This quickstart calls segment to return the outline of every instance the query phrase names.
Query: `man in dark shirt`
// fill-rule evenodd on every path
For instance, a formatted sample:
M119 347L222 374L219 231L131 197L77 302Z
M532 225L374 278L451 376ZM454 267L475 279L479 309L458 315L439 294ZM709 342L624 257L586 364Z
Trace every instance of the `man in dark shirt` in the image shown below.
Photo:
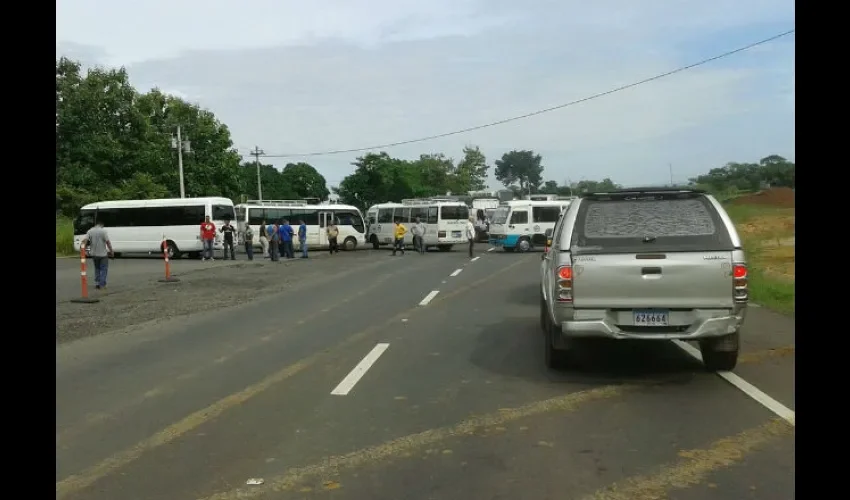
M220 231L224 236L224 260L228 260L228 248L230 252L231 260L235 260L234 239L234 234L236 230L234 226L232 226L229 220L225 220L224 223L220 229Z

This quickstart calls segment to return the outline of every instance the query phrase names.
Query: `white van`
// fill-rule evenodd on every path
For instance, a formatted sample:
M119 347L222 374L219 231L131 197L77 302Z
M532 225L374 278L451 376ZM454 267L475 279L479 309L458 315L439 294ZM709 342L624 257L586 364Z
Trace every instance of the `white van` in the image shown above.
M102 201L83 206L74 222L74 248L79 252L81 241L89 229L99 222L103 223L108 232L114 252L118 256L122 253L138 253L161 252L161 245L165 240L170 258L178 258L184 253L193 258L200 258L203 249L200 237L200 226L206 216L210 216L216 226L221 227L225 220L235 221L234 205L230 199L217 197ZM215 250L223 250L222 237L218 233L214 245Z
M245 225L250 224L254 232L254 247L259 247L259 228L263 223L270 224L278 223L285 219L289 221L290 225L297 231L298 221L303 220L307 227L307 244L309 249L326 249L330 246L326 233L327 224L332 220L336 223L339 231L337 241L341 249L352 251L365 244L365 226L360 210L354 206L335 203L312 203L317 200L249 200L245 203L236 205L238 238L240 244L244 241Z
M571 200L556 200L539 201L531 200L515 200L502 203L495 211L490 222L489 231L489 243L494 246L503 248L506 252L527 252L535 247L544 248L546 241L546 229L553 229L562 211L570 205Z
M404 240L406 246L412 245L412 234L409 227L418 217L426 227L424 242L427 248L436 246L440 251L450 251L453 245L467 242L464 231L470 215L469 208L465 203L452 200L436 198L406 199L399 203L390 202L374 205L367 210L367 219L369 223L369 241L375 249L382 245L391 245L394 240L394 221L398 219L407 227L408 231Z

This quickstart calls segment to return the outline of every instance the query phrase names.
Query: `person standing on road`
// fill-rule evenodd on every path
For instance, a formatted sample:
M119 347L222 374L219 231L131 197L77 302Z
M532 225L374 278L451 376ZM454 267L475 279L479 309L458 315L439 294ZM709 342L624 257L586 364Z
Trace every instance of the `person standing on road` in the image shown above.
M308 257L307 232L307 227L304 220L299 220L298 237L300 248L302 253L301 258L307 259Z
M205 261L208 259L214 262L214 243L216 232L216 226L210 219L210 215L206 215L203 223L201 223L200 230L200 235L203 246L203 255L202 260Z
M224 260L228 260L228 248L230 252L231 260L235 260L234 235L236 231L235 227L231 224L229 220L225 220L223 225L220 229L220 231L224 236L223 250L224 254Z
M411 231L413 235L413 240L414 250L418 251L421 255L425 255L425 249L424 236L427 230L427 226L421 222L421 220L418 216L415 223L412 226Z
M111 242L102 222L98 222L94 227L89 230L81 242L81 246L84 247L90 243L89 253L92 258L95 270L95 288L99 290L106 287L109 257L114 256Z
M285 258L290 259L294 258L293 241L294 232L288 220L284 219L279 229L281 240L283 247L282 253L283 253Z
M473 256L473 250L476 234L474 221L474 217L470 217L466 223L465 231L465 235L468 240L468 249L469 257L472 258Z
M244 237L244 241L246 254L249 261L253 261L253 245L254 233L250 225L246 223Z
M278 224L270 225L268 232L270 240L270 257L271 261L275 262L279 262L280 258L280 233Z
M397 251L400 251L402 256L403 256L405 252L404 245L404 237L407 231L406 227L401 223L401 219L396 219L395 223L394 234L394 243L392 253L393 256L395 256Z
M339 251L338 242L337 238L339 233L338 227L336 226L335 222L332 217L328 222L328 225L326 229L326 233L328 238L329 244L329 250L330 254L338 253Z
M267 228L267 224L265 219L259 227L259 241L261 246L263 258L269 258L269 244Z

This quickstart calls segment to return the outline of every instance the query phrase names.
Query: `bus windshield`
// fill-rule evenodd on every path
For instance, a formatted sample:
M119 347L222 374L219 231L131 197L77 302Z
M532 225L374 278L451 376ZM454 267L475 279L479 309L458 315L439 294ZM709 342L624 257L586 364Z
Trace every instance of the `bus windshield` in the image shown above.
M510 209L509 207L501 207L496 209L492 216L491 222L494 224L506 224Z
M94 226L95 222L96 210L91 209L80 210L80 213L73 223L74 235L84 235Z
M465 220L469 218L469 211L468 207L464 206L440 206L442 220Z

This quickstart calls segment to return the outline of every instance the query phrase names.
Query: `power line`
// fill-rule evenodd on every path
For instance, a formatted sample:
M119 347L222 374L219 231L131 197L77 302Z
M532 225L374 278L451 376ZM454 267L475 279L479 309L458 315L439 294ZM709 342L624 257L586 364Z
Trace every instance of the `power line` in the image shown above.
M792 29L747 45L661 74L566 103L508 118L484 124L444 133L413 139L388 143L367 147L321 151L317 152L292 154L265 154L264 157L275 158L309 157L361 152L381 149L421 142L457 135L500 125L507 123L524 119L562 109L571 106L589 101L648 83L679 73L737 54L786 36L796 32Z

